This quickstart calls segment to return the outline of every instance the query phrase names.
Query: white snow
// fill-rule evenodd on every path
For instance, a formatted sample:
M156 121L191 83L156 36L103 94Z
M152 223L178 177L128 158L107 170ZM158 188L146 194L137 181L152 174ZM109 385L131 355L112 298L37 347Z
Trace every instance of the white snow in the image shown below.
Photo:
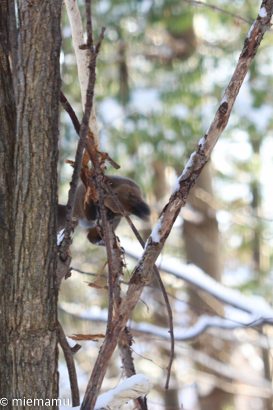
M206 143L206 138L204 137L200 139L198 145L201 146L201 149L205 148L204 147L205 141ZM209 129L207 132L208 134Z
M193 152L190 157L190 158L187 163L185 167L181 176L180 175L180 179L185 179L185 177L187 177L190 171L190 168L193 167L194 163L194 157L196 154L196 152Z
M131 400L143 395L146 395L151 389L153 387L152 384L146 376L142 374L137 374L125 380L114 389L107 392L99 396L95 406L95 410L104 409L115 409L120 407L124 404Z
M69 337L66 337L68 343L71 348L72 348L77 344L74 340Z
M199 317L195 324L187 328L176 326L174 329L174 335L176 340L186 340L197 336L209 327L214 327L232 329L246 326L250 327L255 326L264 321L273 319L273 311L264 299L258 296L245 296L241 292L229 288L217 282L194 265L183 264L177 259L165 255L163 259L156 263L162 270L188 282L209 293L229 306L225 306L225 317L203 315ZM62 302L61 307L67 312L72 314L76 314L81 318L92 321L107 322L107 309L101 310L98 306L94 306L84 311L79 305ZM132 321L127 325L132 329L161 337L161 338L169 340L170 336L168 328L157 326L144 322L136 323ZM121 243L127 254L137 259L139 259L143 251L141 247L137 242L122 238Z
M161 217L158 223L153 230L150 236L151 237L153 242L159 243L161 239L161 236L159 232L161 230L162 226L162 217Z
M222 98L221 104L223 104L223 103L228 101L228 95L224 95L223 100Z
M248 33L247 38L250 38L251 34L255 24L256 20L255 21L252 25Z
M262 18L266 17L267 13L266 8L264 7L262 7L259 12L259 16Z
M69 313L73 315L74 313L78 317L82 319L89 320L92 318L91 320L96 321L103 321L103 322L107 320L108 313L108 309L102 309L98 306L90 306L90 308L84 310L77 304L73 304L65 302L60 303L60 308Z
M141 374L137 374L125 380L121 383L114 389L107 392L99 396L96 401L95 410L104 409L113 410L119 408L130 400L148 394L151 389L152 389L153 385L145 375ZM63 364L59 364L59 370L62 376L60 379L60 385L62 392L61 396L66 397L70 389L70 386L68 381L67 372L66 366ZM60 406L60 410L64 410L65 408L70 407L71 398L65 400L61 399L62 405ZM85 377L82 381L84 385L89 380L86 380L86 373L77 367L77 373L79 374L84 373ZM74 409L80 409L81 405L77 407L74 407ZM65 379L65 385L61 385Z
M198 336L208 328L213 327L213 328L230 329L241 328L245 326L249 327L258 325L262 321L262 316L256 312L252 314L229 306L225 306L225 317L203 315L202 314L194 325L188 327L176 326L174 328L174 336L176 341L184 341ZM170 337L169 328L157 326L146 322L137 322L131 321L126 325L133 331L141 332L162 338L169 341ZM83 311L78 317L91 321L107 322L107 318L105 317L104 310L101 310L101 316L95 315L93 316L90 310L88 312ZM68 313L73 314L75 304L69 303L71 304L66 304L65 310L62 303L61 308Z
M237 290L231 289L216 281L196 266L192 264L186 264L177 259L166 254L163 259L156 263L158 267L162 270L188 282L209 293L218 299L236 308L249 313L255 316L257 320L261 318L273 319L273 310L263 298L258 296L246 296ZM127 254L139 260L143 250L136 242L129 241L128 239L122 238L122 245Z
M172 192L172 196L175 192L179 191L180 187L180 178L182 177L177 177L174 188Z
M57 245L58 247L61 243L64 237L64 233L65 229L62 229L57 236Z

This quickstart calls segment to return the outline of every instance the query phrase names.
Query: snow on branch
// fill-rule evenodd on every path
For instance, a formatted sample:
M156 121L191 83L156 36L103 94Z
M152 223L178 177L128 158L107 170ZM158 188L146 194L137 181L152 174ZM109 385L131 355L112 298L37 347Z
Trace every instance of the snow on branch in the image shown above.
M231 365L223 363L212 358L208 355L206 353L195 350L187 345L186 351L184 345L176 344L176 350L184 355L186 354L190 359L208 368L225 377L259 387L267 390L271 395L272 393L270 382L261 377L254 377L243 371L240 372ZM86 320L107 322L107 310L102 310L99 312L99 307L92 307L88 310L80 312L80 309L78 305L69 303L61 303L61 310L78 318L81 318ZM158 343L165 348L169 348L168 340L170 336L169 337L168 329L146 323L136 323L132 321L130 324L130 329L134 335L134 333L139 334L139 333L148 334L159 337L161 340L154 339L153 341ZM187 340L190 332L192 332L192 336L198 335L198 332L193 334L195 328L199 327L201 329L200 325L196 324L188 329L175 328L174 331L176 341L180 341ZM207 316L207 320L211 320L208 324L218 327L217 322L213 319L221 319ZM268 348L269 346L265 342L269 343L269 341L264 340L260 347ZM95 409L98 410L101 404L97 401ZM205 318L201 316L198 322L200 324ZM237 327L235 322L233 327ZM142 375L132 376L135 377ZM77 314L74 313L76 310Z
M190 191L208 160L220 136L226 127L235 101L251 63L254 58L265 33L269 28L273 10L273 0L263 0L261 6L260 11L254 24L251 33L246 37L242 51L232 77L227 87L223 98L212 122L209 127L207 132L203 138L201 138L195 151L191 156L182 174L178 179L172 194L168 202L161 213L158 225L154 228L153 233L148 239L146 243L145 249L134 270L127 296L127 300L124 300L124 305L129 304L133 293L141 282L149 280L151 275L153 265L161 251L176 219L181 209L185 204Z
M64 237L65 233L65 229L63 229L58 233L57 238L57 245L58 247L61 243Z
M231 305L225 307L225 317L201 315L195 324L187 328L174 327L174 337L176 341L181 341L190 339L196 337L202 333L208 328L234 329L236 328L257 326L266 323L272 323L273 319L273 310L265 300L259 296L246 296L237 290L231 289L216 281L196 266L192 264L189 265L181 263L178 259L165 255L165 260L156 263L160 269L181 279L208 293L226 304ZM68 313L76 312L77 317L88 320L105 322L107 319L107 310L101 310L97 307L84 310L75 305L62 303L62 308ZM170 336L168 328L161 327L143 322L137 323L130 321L129 326L132 332L137 332L149 334L165 339L169 340ZM138 260L142 252L142 248L137 242L122 238L121 242L125 250L126 254Z
M237 290L229 288L218 282L211 277L195 265L182 263L178 259L165 255L163 260L156 263L159 269L178 278L184 280L200 289L205 291L221 301L236 308L249 313L253 316L253 320L264 319L273 319L273 311L267 302L262 297L256 296L246 296ZM142 249L137 242L122 238L121 242L126 254L138 260L142 254Z
M268 323L268 319L259 316L258 320L256 315L252 315L238 310L230 312L230 308L226 310L226 318L216 316L202 315L199 317L195 324L187 328L183 328L176 326L174 328L174 337L175 341L185 341L196 337L203 333L206 329L211 328L227 329L231 330L237 328L252 327L263 324ZM70 303L63 303L59 306L61 310L80 319L96 322L107 322L107 312L105 309L101 310L97 307L93 308L92 307L86 310L82 309L77 305ZM162 327L145 322L139 322L129 321L128 326L133 334L147 334L167 340L171 339L170 338L169 328Z
M95 410L100 410L105 409L112 410L119 409L122 405L126 404L130 400L135 399L143 395L147 395L153 386L152 384L146 376L141 374L137 374L129 378L124 381L114 389L107 392L99 396L96 402Z

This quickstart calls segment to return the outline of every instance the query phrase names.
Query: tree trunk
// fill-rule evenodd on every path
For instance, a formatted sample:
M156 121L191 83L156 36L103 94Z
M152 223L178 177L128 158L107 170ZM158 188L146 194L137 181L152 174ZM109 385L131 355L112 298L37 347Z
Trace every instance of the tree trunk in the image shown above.
M158 160L153 160L154 176L153 185L154 189L154 193L157 203L160 203L165 196L168 191L168 187L166 177L166 169L165 165L162 161ZM164 300L162 295L160 295L158 300L158 294L152 291L153 288L160 290L160 286L158 281L155 275L153 275L151 282L152 287L151 292L153 292L152 297L157 304L154 315L153 320L153 324L164 327L168 328L169 322L167 311ZM179 409L180 407L178 396L179 392L177 378L174 369L172 369L170 383L170 387L163 397L166 409ZM170 349L160 348L160 356L163 356L166 363L166 369L170 354ZM164 375L164 383L166 376L166 372Z
M34 409L58 409L57 405L52 403L52 399L58 399L58 382L57 361L58 357L56 327L57 321L57 292L54 287L56 264L56 239L58 138L60 75L59 58L61 41L60 26L62 1L52 1L43 2L17 1L16 23L14 4L12 0L0 2L0 30L1 34L0 53L0 119L1 127L0 150L1 159L0 164L0 264L1 298L0 388L1 396L9 399L5 409L17 408L22 410L27 405ZM12 403L13 399L22 399L17 402ZM33 399L44 400L38 402Z
M261 248L262 228L261 223L257 217L256 225L253 230L252 249L252 256L255 276L255 280L259 281L262 273L261 258ZM258 216L260 212L261 199L260 176L260 171L259 173L256 168L252 175L252 182L251 186L252 196L252 201L251 206L252 210L252 214ZM272 378L270 366L271 355L269 349L261 349L263 364L264 362L264 377L270 381ZM262 137L255 133L251 135L251 143L254 154L260 158L260 151L261 147ZM269 397L269 399L263 399L263 406L264 410L272 410L272 401ZM263 328L261 328L260 332L263 333Z
M185 242L185 246L187 261L196 265L217 281L221 281L221 276L220 253L218 224L216 218L214 210L206 199L206 192L212 198L213 194L209 162L204 168L198 179L196 184L189 196L188 201L201 218L200 222L184 220L183 234ZM220 410L233 403L233 395L214 387L210 394L204 397L199 397L200 408L203 410L211 409L216 410ZM191 305L206 309L214 309L214 304L216 310L221 308L219 303L212 298L208 304L194 291L189 290ZM212 341L211 336L204 334L198 338L199 344L195 347L218 359L217 352L212 345ZM228 352L231 348L227 343L225 347ZM197 189L203 189L197 196ZM202 199L202 191L204 199Z

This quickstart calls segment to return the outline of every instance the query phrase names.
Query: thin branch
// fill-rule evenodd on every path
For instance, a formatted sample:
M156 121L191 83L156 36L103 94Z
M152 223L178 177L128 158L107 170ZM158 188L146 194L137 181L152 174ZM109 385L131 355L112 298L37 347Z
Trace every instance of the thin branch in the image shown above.
M205 136L200 141L197 149L192 155L182 175L178 180L169 202L163 210L159 223L155 228L148 240L143 254L136 266L134 270L126 296L122 300L119 310L119 315L114 318L111 331L101 348L88 384L86 393L81 410L92 410L95 405L96 399L111 357L113 353L121 333L138 301L145 285L150 280L153 267L157 258L161 251L175 221L181 209L185 204L190 190L194 185L196 180L209 158L212 151L220 136L227 124L234 103L247 72L251 62L255 55L265 32L270 28L270 21L272 16L273 0L263 0L261 7L265 13L260 13L266 17L258 16L247 37L238 63L213 122ZM99 369L100 371L99 377L97 377Z
M118 301L115 292L115 287L119 287L119 277L122 273L122 260L120 250L114 232L113 220L107 220L105 207L104 204L104 193L102 187L102 182L104 177L104 173L101 166L102 157L97 148L97 145L92 132L90 134L90 142L85 145L93 167L89 183L90 191L93 196L92 198L96 204L98 197L99 201L100 218L102 222L103 232L103 237L106 248L108 263L108 314L107 327L104 346L105 344L107 346L109 338L111 338L112 325L113 321L113 313L114 301L116 310L117 312L120 301L120 297ZM87 48L88 46L91 61L90 66L90 70L95 69L95 64L97 54L99 51L104 34L105 28L102 28L100 37L96 46L97 47L93 47L91 15L90 4L90 0L87 0L86 5L88 39ZM89 386L86 391L82 406L84 409L91 396L96 399L99 390ZM100 356L100 360L96 361L97 365L93 370L94 377L100 381L101 374L106 374L100 369L103 365L103 357ZM86 105L87 107L88 98L86 98ZM83 46L80 48L84 48L87 46Z
M187 347L187 356L201 364L216 371L226 377L254 385L257 383L257 378L255 381L250 379L246 380L247 375L243 373L238 374L238 369L233 369L232 366L221 363L212 359L207 355L201 352L201 354L196 354L196 351ZM144 330L134 330L134 323L131 329L136 335L143 334L149 334L149 340L151 340L151 335L153 333L148 331L146 325ZM178 343L176 343L176 347L185 355L185 345L182 346ZM169 346L163 341L165 340L160 340L159 343L167 348ZM83 319L79 316L71 313L69 314L76 317ZM157 335L163 339L164 339L162 335ZM257 385L260 385L261 378ZM152 340L156 343L156 338ZM269 382L265 379L263 379L267 383ZM151 359L144 358L143 358L147 360ZM184 340L182 339L176 339L179 340ZM270 385L267 386L270 387Z
M258 326L264 324L268 324L272 325L273 315L273 311L269 306L265 306L261 309L256 307L255 301L250 297L246 297L236 290L233 290L224 286L213 280L213 282L207 284L207 287L203 287L201 283L205 283L211 278L202 271L202 277L198 277L197 282L193 280L189 280L190 276L192 278L199 273L199 268L195 267L196 271L191 270L191 273L188 273L186 279L183 275L174 275L181 279L186 280L191 283L196 287L204 290L212 296L215 297L213 290L216 286L220 291L217 298L227 304L234 306L238 309L249 313L249 320L243 323L243 322L228 318L208 309L201 308L195 305L185 301L169 293L168 296L176 300L185 304L191 308L209 314L209 316L205 315L201 316L196 323L192 327L185 329L184 333L180 336L175 335L175 340L187 340L197 336L210 327L221 328L228 328L228 329L240 327L245 328ZM163 337L169 339L165 328L153 327L151 324L151 334L163 335ZM173 274L170 268L166 269L163 264L160 269L165 272ZM146 287L149 287L161 293L161 289L156 288L150 284L146 284ZM129 282L120 281L119 282L128 286ZM135 332L137 328L130 325L131 329ZM220 297L220 293L228 296L225 298ZM103 276L98 274L92 274L90 275ZM89 273L79 271L78 272L87 274ZM240 300L240 304L235 303ZM154 328L159 329L155 332Z
M225 14L242 21L248 23L248 24L252 24L253 22L252 20L245 18L233 13L219 7L209 4L205 3L201 1L193 0L180 0L182 1L189 4L196 6L201 6L206 7L212 10L216 11L220 13Z
M250 30L246 40L236 68L212 123L204 137L200 140L196 150L192 155L185 168L182 175L178 179L168 204L164 208L161 215L160 220L146 243L145 252L135 268L131 281L132 285L134 281L138 288L139 275L143 281L150 277L150 271L154 263L162 249L173 225L181 209L185 204L189 193L201 171L207 162L214 147L225 128L228 122L232 108L249 67L256 53L265 32L269 29L272 12L272 7L273 0L269 1L265 0L261 3L267 15L263 18L258 15L257 19Z
M61 245L60 256L62 260L66 260L68 253L68 249L71 243L72 221L75 202L76 198L76 194L77 186L81 171L82 166L83 152L86 145L86 141L89 129L89 120L93 105L94 90L96 75L95 71L97 54L96 52L90 52L90 63L89 67L90 71L89 75L88 86L86 93L86 101L85 110L79 134L79 138L74 167L72 178L70 185L69 196L67 205L67 209L65 231L65 237Z
M96 277L100 277L106 279L107 279L107 275L103 274L88 272L83 271L73 267L71 269L79 273L88 275Z
M70 117L77 133L79 136L81 124L80 123L75 112L70 104L66 98L62 91L60 93L60 101L63 107Z
M98 145L94 139L94 134L90 131L90 143L86 143L86 148L92 163L93 167L92 173L94 178L95 186L98 194L100 211L107 254L108 264L108 316L106 336L105 338L107 341L107 336L110 331L112 323L114 302L114 296L115 290L119 285L119 275L122 274L122 260L119 247L114 232L113 220L107 221L105 208L103 198L105 197L101 187L101 182L104 176L100 162L100 154L97 148ZM88 38L88 44L79 46L82 50L88 48L91 62L90 67L90 71L95 64L92 65L92 60L94 61L100 49L101 43L103 39L105 28L103 27L97 44L95 48L93 47L92 28L90 4L90 1L86 1L87 24ZM72 107L63 99L62 104L69 114L77 132L78 128L77 119ZM117 296L115 297L116 306L120 303L120 299L117 303ZM86 98L86 106L88 100ZM86 391L86 396L89 394Z
M225 317L221 315L214 310L206 308L203 308L194 304L188 302L176 296L169 292L167 292L167 295L171 298L195 310L199 311L203 313L208 313L211 315L215 315L220 318L225 319ZM78 273L102 278L107 279L107 275L103 274L88 272L77 269L72 267L71 270L78 272ZM144 287L154 289L152 290L158 292L162 295L162 290L159 288L154 286L149 283ZM123 281L121 279L120 284L125 284L123 285L129 286L129 282ZM132 258L137 259L134 255L130 255ZM164 269L160 267L160 271L161 270L167 272ZM143 300L141 301L146 305L147 305ZM272 311L272 315L273 317L273 313Z
M165 390L167 391L169 387L169 384L171 373L172 364L175 356L174 352L175 346L174 334L173 323L173 318L172 311L167 293L164 285L161 278L159 271L156 266L154 266L154 270L163 295L168 314L170 331L171 347L171 351L168 368L167 369L167 376L165 384Z
M114 297L113 293L114 285L114 271L113 266L115 259L112 254L113 246L112 241L116 239L114 232L113 221L106 221L106 213L105 206L103 200L103 196L101 187L99 187L99 202L101 213L103 228L104 237L103 238L105 243L107 255L108 267L108 316L107 323L106 338L108 331L109 333L112 324L114 304ZM111 239L110 237L111 234Z
M169 386L169 382L170 378L172 365L174 358L174 349L175 343L174 339L173 322L172 310L167 293L158 269L154 264L153 269L161 289L167 310L169 322L170 331L171 345L171 350L169 363L168 368L166 381L165 386L165 390L168 390ZM128 223L138 240L143 249L145 244L142 238L124 209L117 197L113 192L110 185L109 181L105 181L105 185L106 189L114 202L123 215L126 219Z
M61 245L60 255L62 260L65 261L67 257L68 253L68 249L71 243L72 222L73 216L74 207L76 198L76 193L78 182L80 176L82 165L83 153L85 146L89 128L88 125L90 115L93 103L93 98L95 79L95 69L94 65L97 61L93 59L90 71L89 82L88 86L86 102L85 111L82 122L79 137L78 145L75 158L75 163L72 178L70 185L69 195L67 204L67 208L65 228L65 236L63 241Z
M120 165L115 162L108 154L109 153L105 153L105 158L115 169L119 169L120 167Z
M185 341L193 339L201 335L206 329L217 329L232 330L238 328L255 328L267 324L272 325L272 319L260 316L260 318L253 321L253 317L249 316L250 322L246 323L239 322L232 319L224 318L219 318L215 316L210 316L204 315L199 317L197 322L193 325L185 329L177 328L175 332L175 341ZM142 323L130 321L130 330L133 335L141 335L146 334L150 337L165 339L169 342L170 338L168 328L165 328L150 324L148 329L146 322ZM105 315L97 316L97 314L92 315L89 311L87 313L75 314L67 310L63 307L59 307L60 310L78 319L85 320L92 322L106 322Z
M69 375L70 385L71 389L72 403L72 407L75 407L80 405L80 398L78 384L76 371L75 364L73 358L74 354L76 353L75 348L77 345L77 352L81 347L81 346L77 344L76 345L72 350L67 341L65 334L61 325L59 321L57 325L57 330L58 340L62 348L66 362Z
M99 52L103 38L104 38L104 33L106 29L106 27L102 27L100 35L97 43L95 47L96 51L96 53L100 53Z
M165 272L170 274L193 285L194 288L198 288L208 293L212 296L226 304L228 304L236 308L249 313L264 316L269 317L267 318L273 317L273 311L269 304L263 305L262 311L255 303L254 298L244 295L237 290L229 288L218 282L195 265L186 265L177 260L174 264L167 259L160 262L160 269ZM125 250L128 255L138 260L141 256L141 252L133 252L129 250L127 246L125 246Z
M106 335L105 340L107 340L107 336L110 330L113 316L114 298L113 292L117 283L119 284L119 276L122 275L122 259L120 247L118 245L114 230L113 220L107 220L106 211L104 203L104 192L102 186L102 181L104 177L104 174L97 156L100 154L96 150L95 145L87 144L86 148L93 165L93 172L95 187L97 191L99 199L100 218L101 218L103 230L103 237L106 249L108 264L108 318Z
M71 270L70 265L71 261L71 257L68 256L65 261L62 261L60 257L57 258L56 280L55 285L56 289L59 289L63 278L68 278L71 274Z
M87 45L89 48L93 47L93 36L92 27L91 8L91 1L89 0L85 0L85 4L86 20L87 38Z
M60 96L60 101L64 109L70 117L73 124L75 130L78 135L79 135L80 129L80 122L74 110L69 102L63 93L61 91ZM120 169L120 165L115 162L109 155L108 153L103 153L104 158L116 169ZM92 135L91 131L89 135ZM88 145L86 148L88 149Z

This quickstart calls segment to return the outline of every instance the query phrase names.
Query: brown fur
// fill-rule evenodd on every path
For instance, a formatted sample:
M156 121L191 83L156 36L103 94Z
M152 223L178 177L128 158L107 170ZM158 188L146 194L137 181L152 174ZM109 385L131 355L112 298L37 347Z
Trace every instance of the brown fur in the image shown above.
M141 219L148 221L150 214L150 208L143 199L142 192L139 186L132 179L116 176L106 176L111 185L113 192L117 197L128 214L132 214L137 216ZM101 237L97 231L94 222L97 218L97 214L96 207L91 198L88 204L84 204L85 195L86 191L84 185L80 185L77 190L74 212L74 216L76 219L76 223L85 228L88 233L87 238L91 243L99 245L104 245ZM110 195L105 192L104 201L105 206L113 213L115 228L118 226L122 215ZM66 208L64 205L58 205L58 230L64 228Z

